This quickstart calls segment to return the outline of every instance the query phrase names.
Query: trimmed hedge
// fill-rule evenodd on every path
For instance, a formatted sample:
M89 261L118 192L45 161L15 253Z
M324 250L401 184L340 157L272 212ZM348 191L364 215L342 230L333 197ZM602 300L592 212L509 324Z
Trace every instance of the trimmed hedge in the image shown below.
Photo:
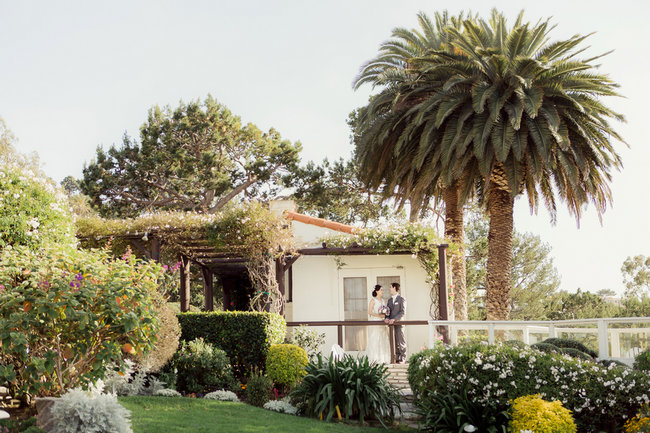
M286 323L283 317L275 313L257 312L203 312L199 313L182 313L177 316L181 327L181 341L191 341L197 338L202 338L207 342L225 351L229 357L235 374L240 377L255 368L264 369L268 352L271 345L282 343L286 334Z

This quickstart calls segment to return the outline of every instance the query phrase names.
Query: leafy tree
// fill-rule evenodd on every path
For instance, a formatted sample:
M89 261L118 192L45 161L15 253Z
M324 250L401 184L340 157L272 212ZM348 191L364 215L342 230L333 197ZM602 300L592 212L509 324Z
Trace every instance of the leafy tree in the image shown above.
M553 320L583 319L592 318L605 318L617 316L620 307L615 304L606 301L601 297L594 293L578 289L576 293L569 293L565 291L560 292L557 300L558 304L558 308L548 313L548 319Z
M637 256L627 258L620 269L623 275L623 281L626 287L626 297L639 297L645 295L650 295L650 256L636 255Z
M282 180L286 186L295 188L292 196L296 201L300 212L347 224L360 223L365 227L371 222L390 217L392 213L389 207L383 203L382 197L368 189L358 176L358 166L353 159L346 161L342 159L331 162L327 159L323 160L322 164L317 165L311 161L304 166L293 170Z
M564 201L573 215L579 219L586 203L592 202L600 216L611 201L611 170L621 168L621 159L614 149L611 140L622 140L609 123L611 119L623 121L623 116L606 107L601 101L603 96L615 96L617 85L606 76L595 71L597 57L582 60L575 57L583 50L577 48L587 36L576 35L567 40L550 42L551 26L548 19L533 25L523 22L523 11L511 28L501 13L493 9L490 19L465 19L461 29L451 25L443 28L447 43L417 58L407 59L405 73L416 71L416 82L395 86L390 107L380 119L394 118L393 126L404 125L400 128L384 128L376 137L398 135L391 150L405 153L392 167L399 167L400 162L412 161L411 168L404 171L409 179L428 178L449 186L459 181L463 191L475 189L490 215L487 272L487 317L492 320L509 318L513 236L513 210L515 197L525 192L533 212L542 201L554 219L558 200ZM381 152L384 158L391 153ZM398 111L406 105L407 111Z
M515 320L544 320L553 309L557 307L555 300L560 284L560 279L551 256L551 247L542 241L540 237L531 233L520 233L515 231L513 235L513 269L511 275L511 318ZM485 289L488 248L487 236L489 223L482 211L470 207L468 221L465 231L467 238L467 286L470 299L480 300L479 292ZM469 317L474 320L482 320L486 318L486 311L478 308L478 302L472 302L469 311Z
M635 296L626 297L622 300L622 304L620 312L618 314L619 317L650 317L650 295L644 294L639 297Z
M80 187L82 192L90 197L92 205L105 216L131 216L153 209L179 209L215 213L240 194L263 196L270 191L263 190L296 162L302 145L283 140L277 131L262 132L253 124L242 125L240 119L209 95L203 102L180 103L177 109L153 107L140 131L140 144L125 134L121 148L113 146L106 151L98 147L95 160L84 168Z
M603 298L611 297L615 297L616 296L616 292L614 290L610 289L601 289L596 292L597 295Z

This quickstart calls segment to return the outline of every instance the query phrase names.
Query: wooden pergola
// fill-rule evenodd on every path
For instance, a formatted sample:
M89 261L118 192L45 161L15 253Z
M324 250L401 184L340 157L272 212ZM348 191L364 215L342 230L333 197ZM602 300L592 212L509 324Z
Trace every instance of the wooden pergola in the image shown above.
M199 267L201 271L206 311L214 311L214 276L242 275L246 273L246 264L249 259L237 252L237 248L227 251L213 247L206 236L195 236L193 237L179 237L174 240L173 247L178 253L180 265L180 311L185 312L190 310L190 272L192 264ZM275 275L279 290L285 300L288 288L291 295L292 288L291 267L300 256L321 255L376 255L378 250L356 245L344 248L329 247L324 242L321 247L303 248L281 256L275 260ZM172 230L153 231L144 233L117 235L112 237L129 242L147 259L160 261L162 248L165 247L165 237L160 235ZM439 244L438 248L439 268L439 312L440 320L448 320L448 291L446 259L448 244ZM227 287L228 278L220 278L224 284L223 290L224 306L229 305L232 287ZM392 254L411 254L410 249L392 251ZM289 277L288 285L285 279L285 275L288 271Z

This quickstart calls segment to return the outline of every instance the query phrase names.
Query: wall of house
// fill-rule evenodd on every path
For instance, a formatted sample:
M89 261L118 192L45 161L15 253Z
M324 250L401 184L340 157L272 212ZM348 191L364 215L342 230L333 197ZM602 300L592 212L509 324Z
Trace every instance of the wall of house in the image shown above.
M429 309L431 305L431 286L426 283L426 274L420 265L418 260L410 255L349 255L347 256L302 256L293 265L293 301L287 305L286 314L287 321L332 321L345 320L344 301L344 278L353 277L366 277L367 287L367 305L377 278L383 276L399 276L402 289L402 295L407 301L405 320L430 320ZM427 344L428 334L428 326L406 326L408 355L418 352ZM326 342L323 348L324 353L329 354L332 346L337 343L337 327L321 327L317 331L326 333Z
M327 228L297 221L292 221L292 228L295 241L298 247L317 246L321 245L320 239L329 235L340 236L346 235L347 234Z

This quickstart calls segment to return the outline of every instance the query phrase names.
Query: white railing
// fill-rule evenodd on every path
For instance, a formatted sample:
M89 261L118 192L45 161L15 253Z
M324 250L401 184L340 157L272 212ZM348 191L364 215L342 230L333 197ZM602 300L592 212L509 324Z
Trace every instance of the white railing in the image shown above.
M456 345L459 339L459 331L466 331L466 335L473 331L488 331L486 336L488 344L495 344L495 331L500 330L506 333L505 339L517 339L527 344L533 344L546 338L561 337L568 337L596 347L600 359L616 359L631 364L636 354L643 350L650 348L650 327L640 327L641 324L650 325L650 317L638 318L606 318L548 321L429 321L429 347L433 347L434 341L440 337L436 329L439 325L447 327L451 344Z

